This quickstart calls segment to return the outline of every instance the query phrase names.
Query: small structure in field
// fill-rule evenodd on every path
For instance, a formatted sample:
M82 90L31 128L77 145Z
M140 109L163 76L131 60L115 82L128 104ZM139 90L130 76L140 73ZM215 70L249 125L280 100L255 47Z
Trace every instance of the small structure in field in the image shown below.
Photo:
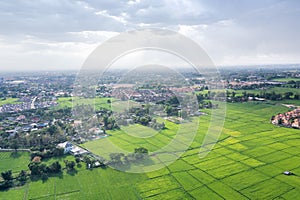
M286 171L282 173L285 175L289 175L287 176L291 175L294 175L294 173L290 171Z

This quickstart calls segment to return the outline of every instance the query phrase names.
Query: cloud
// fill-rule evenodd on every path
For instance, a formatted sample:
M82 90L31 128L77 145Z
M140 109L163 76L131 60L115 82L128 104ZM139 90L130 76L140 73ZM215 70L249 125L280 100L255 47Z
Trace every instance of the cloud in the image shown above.
M195 41L202 46L218 65L232 65L244 63L285 63L300 62L300 46L298 40L300 33L300 22L299 1L279 0L252 1L240 0L223 1L219 0L193 0L183 1L175 0L171 1L165 0L160 1L140 0L105 0L101 1L95 0L44 0L40 1L20 0L13 1L0 1L0 69L12 68L17 69L37 69L41 66L50 67L78 68L85 58L97 45L121 32L143 27L159 27L178 31Z
M300 23L296 19L300 17L298 6L288 1L266 1L270 4L259 5L261 4L254 4L245 9L247 4L242 6L238 3L234 6L245 12L235 15L231 13L226 14L226 8L222 15L228 17L212 23L188 26L189 25L179 25L177 30L181 33L195 40L205 49L215 62L219 65L258 64L294 63L299 63L300 59L299 55L300 51L300 46L297 38L300 33ZM218 12L216 6L214 12Z

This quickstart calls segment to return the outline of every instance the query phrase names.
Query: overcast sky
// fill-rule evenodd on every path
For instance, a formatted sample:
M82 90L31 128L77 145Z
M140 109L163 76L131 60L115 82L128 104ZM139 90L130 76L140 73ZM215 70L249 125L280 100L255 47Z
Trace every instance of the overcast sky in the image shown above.
M240 65L300 63L300 1L296 0L206 0L184 1L162 0L158 1L138 0L123 1L117 0L87 0L83 1L67 0L0 0L0 70L65 69L79 69L86 58L96 47L104 41L122 32L144 27L155 27L166 28L181 33L195 41L204 49L217 65Z

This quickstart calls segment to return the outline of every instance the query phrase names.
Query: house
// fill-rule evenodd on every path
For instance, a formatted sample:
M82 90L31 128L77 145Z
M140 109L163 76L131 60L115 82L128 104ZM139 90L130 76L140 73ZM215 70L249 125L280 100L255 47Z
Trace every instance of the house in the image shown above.
M73 126L76 127L78 127L82 125L82 121L80 120L74 120Z
M36 131L39 129L37 128L33 128L32 127L31 132Z
M14 121L16 119L13 117L7 117L7 120L10 121Z
M5 132L9 134L9 137L14 137L16 135L17 131L15 130L6 130Z
M32 127L28 125L22 127L22 131L26 132L30 132L30 131Z
M77 146L73 146L70 152L72 154L75 156L78 155L82 155L88 153L87 151Z
M94 167L100 167L100 165L101 165L99 161L97 161L94 163Z
M59 148L63 148L64 150L64 152L65 154L71 152L71 151L73 148L73 144L70 142L67 141L63 143L60 143L56 146Z
M39 123L41 124L37 124L37 128L42 129L40 128L44 128L48 126L48 123Z
M258 101L265 101L266 99L265 98L261 98L255 97L255 100Z
M101 134L104 133L103 130L102 130L99 128L94 127L89 129L89 133L97 134Z
M70 142L67 141L63 143L60 143L56 146L59 148L63 148L64 150L65 155L66 153L70 153L75 156L77 155L81 155L89 152L79 147L74 145Z
M26 119L25 115L21 115L17 117L16 120L17 121L21 121Z
M31 121L34 123L36 123L40 121L40 118L38 117L33 117Z

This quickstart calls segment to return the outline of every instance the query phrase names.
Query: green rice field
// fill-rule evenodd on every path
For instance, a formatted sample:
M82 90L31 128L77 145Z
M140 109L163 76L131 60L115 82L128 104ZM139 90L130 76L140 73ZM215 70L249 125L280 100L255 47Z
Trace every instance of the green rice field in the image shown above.
M244 103L227 104L227 112L224 127L218 141L205 158L199 158L199 151L207 130L210 116L206 115L200 117L200 126L195 137L188 149L174 162L165 167L155 171L144 173L127 173L109 168L101 169L86 170L85 167L77 168L78 172L74 175L65 174L61 177L51 177L45 182L39 181L29 182L24 186L0 192L0 199L6 200L17 199L121 199L145 199L149 200L160 199L298 199L300 194L300 130L274 126L270 122L270 117L280 112L285 112L289 109L281 105L264 102L250 102ZM152 129L135 125L130 126L114 131L108 132L112 135L109 137L84 143L84 147L99 155L107 158L111 149L108 144L113 144L121 149L131 152L137 147L146 147L151 153L169 144L176 136L177 131L182 128L188 132L190 127L197 124L195 118L189 122L181 125L165 121L167 129L154 133ZM26 153L21 153L18 159L2 152L0 156L0 166L1 172L15 165L14 171L19 171L28 162ZM163 158L156 155L150 155L150 159L154 164ZM285 170L293 171L296 175L290 176L282 175ZM148 137L139 137L139 132L144 135Z

